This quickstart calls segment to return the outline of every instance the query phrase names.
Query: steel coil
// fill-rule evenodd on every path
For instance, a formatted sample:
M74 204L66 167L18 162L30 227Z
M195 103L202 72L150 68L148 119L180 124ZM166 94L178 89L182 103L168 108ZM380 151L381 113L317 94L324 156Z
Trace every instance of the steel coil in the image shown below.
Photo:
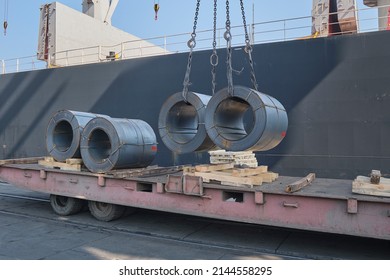
M46 137L46 147L49 154L57 161L64 161L69 158L77 158L81 157L79 148L80 144L81 134L84 127L90 120L101 115L90 113L66 110L60 110L52 116L47 126Z
M267 151L277 146L285 137L288 124L288 119L286 111L282 104L277 100L270 96L249 88L241 86L234 86L233 94L229 94L228 89L225 88L216 93L210 100L206 109L205 118L206 129L209 136L217 146L223 149L233 151L244 151L248 150L255 151Z
M156 136L153 130L149 124L142 120L126 119L120 119L102 116L95 118L88 122L84 128L81 139L80 149L82 158L85 166L92 172L99 173L103 173L113 169L134 168L139 168L148 166L154 159L157 152L157 145Z
M206 107L211 97L211 96L206 95L193 92L188 92L185 101L180 91L168 98L161 108L159 116L159 120L158 124L160 137L166 146L172 151L179 154L184 153L207 151L213 149L215 145L208 136L205 128L204 117Z

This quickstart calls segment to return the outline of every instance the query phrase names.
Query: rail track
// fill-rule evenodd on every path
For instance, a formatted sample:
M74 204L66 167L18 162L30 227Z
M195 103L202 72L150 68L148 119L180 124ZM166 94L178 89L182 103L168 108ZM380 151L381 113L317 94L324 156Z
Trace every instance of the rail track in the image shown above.
M0 192L0 216L5 216L42 223L48 226L74 228L79 230L97 232L120 238L127 238L136 242L140 239L147 243L166 244L162 251L171 250L170 245L174 244L179 247L183 247L200 252L205 252L203 258L208 259L207 252L214 251L223 252L224 258L274 259L390 259L390 245L389 241L335 235L283 229L216 220L212 219L142 210L126 215L118 221L107 223L95 220L85 211L77 215L65 217L53 215L49 208L50 199L41 196L32 196L28 193L14 193L8 191L4 193ZM14 202L14 207L3 208L1 201ZM32 204L24 205L22 209L16 201L32 202ZM47 204L48 208L31 211L38 205L41 207ZM161 229L164 225L161 221L166 221L165 228ZM116 258L111 254L108 258ZM192 258L199 259L195 254ZM194 223L198 226L191 227Z

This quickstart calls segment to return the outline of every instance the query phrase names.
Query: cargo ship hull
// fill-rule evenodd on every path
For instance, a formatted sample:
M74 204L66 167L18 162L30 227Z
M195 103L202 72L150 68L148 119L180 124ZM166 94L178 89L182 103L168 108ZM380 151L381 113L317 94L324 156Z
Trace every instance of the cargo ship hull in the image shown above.
M368 33L255 45L253 54L260 91L275 97L285 106L289 119L289 125L286 137L278 147L266 152L256 153L259 163L268 165L271 170L287 176L302 176L314 171L318 177L351 179L358 175L366 175L373 169L381 170L383 174L390 174L390 64L390 53L386 47L390 45L390 33L382 31ZM57 110L66 109L99 113L123 118L142 119L152 126L158 137L158 153L154 163L162 166L205 163L209 160L208 153L175 154L167 149L158 134L157 124L160 107L171 94L181 91L188 54L181 53L126 60L0 75L0 158L15 158L47 155L45 140L47 122ZM207 94L211 93L210 51L194 52L191 79L191 91ZM234 75L234 84L250 86L249 62L242 47L233 50L233 69L242 70L240 75ZM217 77L217 89L227 86L226 76L225 50L221 49Z

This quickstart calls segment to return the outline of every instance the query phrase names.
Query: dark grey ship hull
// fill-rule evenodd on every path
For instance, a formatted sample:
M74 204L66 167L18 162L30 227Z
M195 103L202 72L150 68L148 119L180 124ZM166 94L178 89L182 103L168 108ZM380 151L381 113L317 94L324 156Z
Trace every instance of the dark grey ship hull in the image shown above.
M390 53L390 33L385 31L369 33L256 45L254 49L255 68L260 91L275 97L285 106L289 117L289 125L286 137L278 147L267 152L257 153L258 162L268 165L271 170L283 175L302 176L314 171L318 177L341 178L353 178L357 175L368 175L372 169L379 169L384 174L390 174ZM45 147L45 136L47 123L53 113L61 109L92 112L123 118L142 119L149 123L158 135L157 123L160 107L169 96L181 90L187 59L186 53L53 69L0 75L0 158L14 158L47 155ZM190 89L200 93L211 94L210 51L194 52ZM159 150L154 163L164 166L179 164L193 164L209 162L207 153L176 155L168 150L158 136ZM237 47L233 53L233 67L238 70L245 68L241 74L234 77L234 84L250 86L249 66L243 49ZM220 61L217 74L217 89L226 87L225 50L219 50Z

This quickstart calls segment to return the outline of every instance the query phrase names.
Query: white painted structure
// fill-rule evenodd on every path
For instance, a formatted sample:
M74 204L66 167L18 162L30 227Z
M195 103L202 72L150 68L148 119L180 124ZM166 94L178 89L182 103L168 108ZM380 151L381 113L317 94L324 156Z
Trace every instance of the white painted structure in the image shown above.
M49 67L56 67L89 63L94 63L111 60L116 58L125 59L143 56L158 55L167 53L165 49L150 43L137 37L112 26L110 23L112 14L118 1L101 0L99 1L85 0L83 8L85 8L86 14L82 13L60 3L55 2L41 6L40 25L38 43L38 59L46 61Z
M98 20L111 25L111 18L114 12L119 1L120 0L83 0L82 6L83 8L82 10L84 14L86 14Z
M385 30L389 28L388 19L390 15L390 0L364 0L364 4L370 7L378 7L378 26L379 30Z

